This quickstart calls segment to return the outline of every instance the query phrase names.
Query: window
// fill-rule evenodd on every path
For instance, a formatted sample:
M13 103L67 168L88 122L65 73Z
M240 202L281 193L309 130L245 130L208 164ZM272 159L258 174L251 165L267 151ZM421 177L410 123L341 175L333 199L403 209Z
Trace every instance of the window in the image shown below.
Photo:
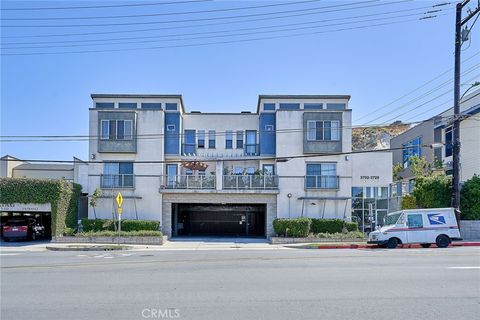
M178 108L177 103L166 103L165 106L165 110L171 111L178 110Z
M405 144L403 144L403 164L404 168L406 168L410 166L410 161L411 157L415 156L420 157L422 156L422 137L418 137L414 139Z
M239 149L243 149L243 143L244 139L243 135L244 135L243 131L237 131L236 136L236 148Z
M198 170L198 175L201 176L206 176L206 171L204 170Z
M274 165L272 164L264 164L263 167L263 174L266 175L272 175L276 174L274 172Z
M177 178L177 170L178 168L176 164L167 164L166 168L167 176L167 187L174 187L176 186Z
M266 111L274 111L275 109L275 103L264 103L263 105L263 109Z
M187 175L193 175L193 170L191 169L187 169L189 168L185 169L185 175L189 176Z
M279 109L282 110L296 110L300 109L300 104L298 103L280 103L279 105Z
M129 187L133 187L133 162L108 162L104 164L104 174L102 175L102 179L101 184L103 188L114 188Z
M307 120L307 141L338 141L340 138L340 121L323 121Z
M233 147L233 131L229 130L227 130L226 133L226 138L225 142L226 142L225 148L228 149L232 149Z
M247 129L246 134L245 155L256 155L257 153L257 143L256 145L257 134L255 130L248 130Z
M253 167L248 167L247 170L247 174L249 175L253 175L255 172L255 168Z
M175 125L173 124L168 124L167 127L167 131L171 132L175 131Z
M124 109L136 109L137 107L137 103L119 103L119 108Z
M327 103L327 108L325 109L336 110L341 110L346 109L346 104L344 103Z
M363 187L352 187L352 197L355 198L363 198Z
M308 109L312 110L313 108L313 110L318 109L323 109L323 104L321 103L305 103L304 105L304 109L308 110Z
M241 167L235 167L234 170L234 174L237 175L241 175L243 172L243 168Z
M195 152L195 130L185 130L184 133L184 147L183 152L186 154L194 154Z
M198 130L198 148L205 148L205 130Z
M101 131L100 138L103 140L133 140L133 120L101 120Z
M161 103L141 103L141 108L144 109L161 109Z
M317 163L315 164L307 164L306 173L306 189L334 189L338 188L338 178L336 175L336 163Z
M215 148L216 147L215 144L215 130L209 130L209 146L207 147L211 148Z
M422 214L409 214L407 218L407 226L410 228L423 228L423 221Z
M274 126L272 125L265 125L265 131L274 131Z
M445 157L449 157L453 155L453 129L452 127L448 127L445 131Z
M114 107L114 103L112 102L113 103L107 102L99 102L95 104L96 106L96 108L109 109L113 109Z

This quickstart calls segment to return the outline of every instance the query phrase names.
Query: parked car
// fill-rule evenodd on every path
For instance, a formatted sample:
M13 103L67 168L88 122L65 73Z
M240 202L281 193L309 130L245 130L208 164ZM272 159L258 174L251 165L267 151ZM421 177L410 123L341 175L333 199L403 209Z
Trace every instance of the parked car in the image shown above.
M453 240L462 240L460 234L454 210L453 208L439 208L437 209L422 209L404 210L391 213L386 216L384 225L380 228L370 233L368 243L375 244L389 248L395 248L400 244L420 244L422 247L427 248L434 244L441 248L448 247Z
M4 241L17 240L23 239L30 240L34 240L39 238L43 238L45 234L45 227L32 218L19 218L9 220L3 227L3 235Z

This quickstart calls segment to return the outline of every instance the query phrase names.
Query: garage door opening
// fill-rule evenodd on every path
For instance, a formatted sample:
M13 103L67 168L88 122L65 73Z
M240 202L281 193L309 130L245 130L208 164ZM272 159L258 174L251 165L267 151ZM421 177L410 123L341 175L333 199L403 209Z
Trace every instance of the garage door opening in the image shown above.
M251 237L265 237L266 215L266 205L262 204L172 204L172 236L228 236Z
M0 237L5 241L28 240L51 240L52 236L52 231L51 212L1 212L0 219Z

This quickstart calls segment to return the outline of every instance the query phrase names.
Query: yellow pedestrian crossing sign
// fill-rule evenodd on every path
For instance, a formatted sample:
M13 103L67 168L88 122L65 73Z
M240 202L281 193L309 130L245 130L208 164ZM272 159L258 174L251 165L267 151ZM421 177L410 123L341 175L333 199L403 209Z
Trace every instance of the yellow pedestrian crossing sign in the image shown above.
M123 197L121 193L119 191L116 198L116 201L118 205L119 209L122 205L123 201Z

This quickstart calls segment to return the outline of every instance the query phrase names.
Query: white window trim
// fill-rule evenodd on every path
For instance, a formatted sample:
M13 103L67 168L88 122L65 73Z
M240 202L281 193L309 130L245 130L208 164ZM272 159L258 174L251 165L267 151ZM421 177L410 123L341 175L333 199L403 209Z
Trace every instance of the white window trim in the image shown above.
M336 120L307 120L307 141L326 141L324 142L332 141L340 141L340 133L341 129L340 125L340 121ZM316 124L317 122L321 122L324 124L325 122L329 122L331 123L330 130L330 135L331 139L327 140L325 139L317 140L316 137L316 129L317 131ZM334 139L332 138L333 134L332 135L333 131L337 131L336 132L336 138ZM311 130L313 130L313 132L315 136L315 138L310 137ZM323 137L325 137L325 125L323 125ZM333 125L332 127L333 122L337 124L336 128L333 130ZM313 128L310 128L310 124L313 124Z
M172 132L176 130L176 128L175 124L167 124L167 132ZM170 128L174 127L173 128L173 129Z

